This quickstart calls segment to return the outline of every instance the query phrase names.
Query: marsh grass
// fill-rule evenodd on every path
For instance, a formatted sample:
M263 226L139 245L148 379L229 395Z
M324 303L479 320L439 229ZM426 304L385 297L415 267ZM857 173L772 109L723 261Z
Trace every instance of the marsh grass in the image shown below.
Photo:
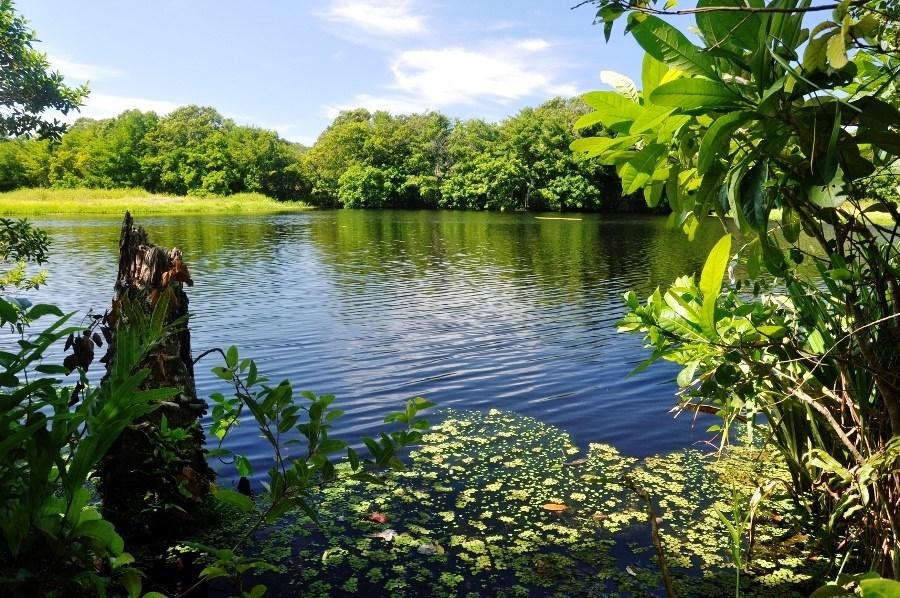
M299 211L311 209L309 205L300 201L278 201L257 193L242 193L229 196L177 196L151 193L139 188L123 189L21 189L0 194L0 215L13 216L26 216L56 214L120 214L127 210L135 214L190 214L213 213L270 213Z

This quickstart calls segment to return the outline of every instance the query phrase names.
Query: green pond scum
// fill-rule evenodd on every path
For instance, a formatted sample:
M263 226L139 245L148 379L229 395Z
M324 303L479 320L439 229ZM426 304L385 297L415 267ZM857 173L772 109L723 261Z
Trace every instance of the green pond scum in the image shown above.
M277 572L263 576L271 595L337 596L357 594L406 596L665 596L645 505L632 487L646 491L652 498L676 596L733 596L734 570L726 530L716 511L730 515L735 494L746 502L759 485L788 475L773 454L752 445L731 446L720 454L694 449L641 459L625 456L609 445L592 442L585 451L574 445L566 432L529 417L493 410L487 413L445 410L443 421L426 436L424 444L412 453L410 469L387 474L382 485L347 479L324 490L318 502L319 524L299 512L258 533L244 552L275 564ZM831 563L817 553L790 502L770 493L756 512L751 557L741 577L742 596L806 596L817 586ZM385 514L387 521L379 524L366 518L373 513ZM228 534L240 534L241 520L235 518ZM218 537L223 546L230 538Z

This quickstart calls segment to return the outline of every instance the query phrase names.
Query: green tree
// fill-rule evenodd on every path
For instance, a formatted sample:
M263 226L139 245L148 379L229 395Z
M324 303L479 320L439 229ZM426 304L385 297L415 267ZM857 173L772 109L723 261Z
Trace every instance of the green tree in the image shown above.
M345 207L352 208L379 208L389 206L394 192L394 186L389 172L377 167L358 164L353 164L340 176L338 190L338 198Z
M234 125L211 107L187 106L177 109L159 121L158 125L146 135L147 153L140 162L149 188L153 190L183 195L209 193L228 194L238 181L229 161L225 131Z
M641 88L619 76L618 91L591 92L583 98L595 110L578 121L581 127L601 123L617 135L574 142L573 150L617 167L625 193L643 190L647 202L654 205L664 193L672 209L671 224L692 235L712 211L742 235L743 243L733 249L729 234L714 248L699 278L681 277L665 292L656 291L643 306L631 292L623 328L644 333L653 352L650 361L663 358L681 364L682 408L717 413L723 443L736 422L746 420L752 428L760 414L768 424L754 430L779 449L791 473L790 494L816 519L812 526L831 551L842 549L857 565L900 578L900 377L900 250L896 241L900 220L896 202L866 203L865 181L889 170L900 154L900 113L896 106L900 69L890 21L882 17L892 6L865 0L813 7L797 0L744 4L731 0L701 0L693 12L702 45L697 46L659 15L670 14L651 3L598 0L598 16L608 36L616 19L628 14L628 30L645 51ZM831 12L811 29L804 28L804 14ZM722 280L730 268L737 281L723 288Z
M146 154L145 135L158 125L159 117L154 113L129 110L112 119L97 120L79 119L67 132L53 149L49 162L49 183L56 187L83 187L96 188L139 187L144 185L144 176L141 169L141 160Z
M17 139L0 141L0 191L6 191L22 187L45 187L49 185L50 140L36 140Z
M50 119L45 113L49 110L66 114L79 108L88 92L87 87L72 88L65 85L61 74L50 71L46 56L34 49L33 44L37 39L34 31L29 28L26 20L16 13L12 0L0 0L0 108L0 137L16 137L34 134L40 137L56 137L66 130L66 125L57 118Z
M313 195L319 203L332 206L338 197L338 181L345 170L355 163L360 161L364 153L364 147L371 133L369 123L372 115L366 110L358 110L340 114L319 137L313 147L303 157L306 169L309 175Z
M503 122L499 130L506 155L513 154L523 167L524 185L518 198L522 205L532 208L556 210L576 209L595 210L602 207L608 195L618 195L617 178L610 170L594 161L585 161L570 151L569 146L573 139L573 131L576 120L590 109L579 99L555 98L536 108L525 108L515 116Z

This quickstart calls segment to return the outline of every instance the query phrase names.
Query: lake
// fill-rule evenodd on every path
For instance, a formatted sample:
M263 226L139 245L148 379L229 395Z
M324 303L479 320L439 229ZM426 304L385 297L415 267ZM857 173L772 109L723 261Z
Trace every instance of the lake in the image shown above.
M648 355L639 336L616 333L615 323L623 314L622 293L633 287L641 297L680 274L699 271L708 250L721 233L712 223L690 244L659 217L576 215L581 220L545 220L526 213L509 214L437 211L344 211L252 216L241 215L137 217L156 244L181 247L196 285L189 289L193 352L235 344L273 380L292 379L296 389L337 395L336 406L347 411L332 435L350 439L376 432L385 413L400 408L405 398L422 395L444 407L484 410L496 408L532 416L567 430L580 446L594 440L613 444L626 454L641 456L675 450L706 439L707 420L693 423L688 415L673 419L676 368L661 363L632 378L627 374ZM116 272L119 218L37 219L52 237L49 282L31 300L54 301L66 310L103 311L109 304ZM208 372L218 361L214 356L197 365L198 391L202 397L229 387ZM250 425L237 428L229 446L252 457L264 448Z

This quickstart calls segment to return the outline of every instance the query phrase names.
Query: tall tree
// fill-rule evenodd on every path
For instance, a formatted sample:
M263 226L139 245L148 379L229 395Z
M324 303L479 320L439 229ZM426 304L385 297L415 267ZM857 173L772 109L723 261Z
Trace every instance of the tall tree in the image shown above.
M64 115L79 108L88 92L87 86L74 88L66 86L60 73L50 71L50 65L45 55L34 49L33 44L37 39L34 31L30 29L26 20L16 13L12 0L0 0L0 109L0 137L16 137L34 134L40 137L56 137L66 130L66 124L57 118L47 115L46 111L58 111Z

